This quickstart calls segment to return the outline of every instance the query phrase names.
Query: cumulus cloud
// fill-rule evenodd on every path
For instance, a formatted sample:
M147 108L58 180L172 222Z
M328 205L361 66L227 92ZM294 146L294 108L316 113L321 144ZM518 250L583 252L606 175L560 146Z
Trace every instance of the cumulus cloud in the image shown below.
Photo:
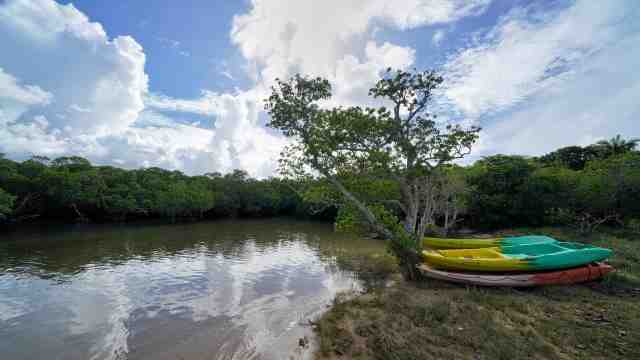
M0 69L0 96L3 101L14 101L14 102L26 105L45 105L51 102L52 94L43 90L37 86L20 84L19 80L9 74L5 73L1 67Z
M0 6L0 41L3 45L3 56L0 64L6 72L24 81L52 93L55 99L45 107L39 107L37 113L27 111L22 115L24 120L37 115L45 115L52 129L65 129L75 134L106 133L125 129L136 120L138 114L143 108L142 95L147 91L147 77L144 71L145 56L140 45L133 38L125 36L109 39L100 24L92 22L72 5L61 5L50 0L9 0Z
M161 166L173 169L183 169L191 173L208 171L211 154L209 148L213 131L185 125L178 125L165 118L167 127L138 127L134 124L150 117L161 118L160 114L145 110L144 100L147 93L147 76L144 71L145 55L140 45L129 36L109 38L100 24L93 23L72 5L62 5L50 0L8 0L0 5L0 41L3 45L3 54L0 60L0 150L20 159L35 154L54 156L77 154L97 162L115 164L127 167Z
M63 5L51 0L7 0L0 4L0 41L4 49L0 64L0 150L16 157L27 157L33 152L51 156L78 154L100 163L111 163L126 167L157 166L197 173L243 168L255 176L273 175L279 152L287 140L264 127L265 117L261 107L269 86L276 77L285 78L297 72L327 77L333 83L336 104L361 104L367 102L366 91L385 67L407 68L415 62L415 50L409 47L375 40L373 26L402 30L428 25L453 22L463 17L481 14L491 0L403 0L392 3L382 0L364 1L276 1L254 0L245 14L234 17L230 38L246 60L254 84L247 90L219 93L203 90L200 98L182 99L149 92L144 67L146 58L143 49L133 38L126 36L110 38L99 23L92 22L71 4ZM176 123L169 113L197 114L212 122L212 129ZM158 39L173 49L181 46L176 40Z
M33 121L27 122L16 123L0 120L0 139L2 143L0 146L0 152L5 152L14 156L25 156L32 155L35 150L40 155L48 156L64 154L67 149L67 141L60 136L61 134L59 130L50 131L49 123L44 116L39 115L33 118ZM0 112L0 119L2 114Z
M578 1L565 8L548 11L536 8L516 9L503 18L495 27L473 45L458 52L445 64L449 85L444 94L448 102L461 113L472 118L481 118L485 127L481 145L475 154L488 154L497 152L535 154L540 154L561 146L576 144L585 144L620 133L633 136L638 134L637 120L640 116L636 100L640 85L640 77L635 69L639 60L640 28L632 22L624 21L640 15L634 2L621 0L598 3L590 1Z
M267 177L274 174L275 169L280 151L287 142L285 138L268 131L260 120L260 113L262 109L261 95L257 94L255 90L248 90L222 94L209 91L203 91L201 97L194 99L178 99L160 95L151 95L146 98L146 104L150 111L148 116L152 114L156 116L158 111L173 111L197 114L208 116L215 125L207 147L214 155L207 159L209 170L222 171L230 171L234 169L244 169L254 176Z
M287 142L264 129L257 120L262 99L266 97L269 87L276 78L287 78L297 73L326 77L333 84L333 98L326 105L354 105L370 104L371 100L367 95L368 90L379 77L381 71L389 67L404 69L415 63L415 49L387 42L380 43L375 40L372 28L374 24L400 30L432 24L452 22L464 16L477 15L486 9L489 0L469 1L438 0L434 1L404 0L392 3L380 0L372 1L275 1L253 0L249 11L234 18L231 39L248 62L247 68L251 78L255 80L255 87L241 98L227 99L235 104L234 122L227 120L218 128L220 117L216 117L216 143L228 150L227 154L238 154L234 163L233 156L223 159L227 166L241 165L253 168L262 164L264 172L273 171L280 148ZM259 155L265 151L270 155L266 158Z
M268 88L276 77L285 78L299 72L328 78L334 86L334 104L361 104L369 102L366 91L378 78L380 71L388 67L406 68L415 62L415 50L387 42L377 43L368 31L375 20L400 30L426 24L450 22L467 15L476 14L484 10L489 1L405 1L399 6L391 7L384 1L341 2L337 1L320 2L306 1L253 1L250 10L245 14L235 17L231 38L247 61L255 85L249 90L222 94L204 90L197 99L178 99L156 94L149 94L145 99L146 107L156 111L176 111L211 116L216 126L210 147L215 155L210 161L214 169L224 171L239 168L247 169L253 176L268 176L274 173L279 153L288 140L266 129L261 119L262 101L267 95Z
M32 106L45 105L50 103L53 95L37 86L31 85L25 85L12 75L7 73L0 67L0 126L6 126L13 122Z
M252 9L247 13L234 18L231 39L250 63L254 78L268 83L277 77L287 77L297 72L330 78L336 75L336 71L351 72L357 69L345 69L346 65L356 68L363 64L356 60L368 49L377 50L377 44L371 45L371 26L376 23L396 29L407 29L431 24L452 22L464 16L479 14L487 8L489 0L462 1L452 0L406 0L390 2L382 0L367 0L349 1L331 0L319 2L290 0L282 1L252 0ZM407 59L408 51L401 47L388 43L381 45L387 57L383 60L390 60L394 66L402 67L412 62ZM365 61L382 54L368 51ZM338 87L345 84L337 82Z
M92 141L78 144L83 148L89 147L92 151L90 157L101 163L113 162L117 165L128 168L147 167L153 166L184 171L189 174L203 174L211 171L216 155L211 148L211 141L214 135L213 130L186 125L176 124L172 127L158 126L149 126L142 128L132 127L121 133L98 138ZM141 113L141 117L159 115L146 113Z

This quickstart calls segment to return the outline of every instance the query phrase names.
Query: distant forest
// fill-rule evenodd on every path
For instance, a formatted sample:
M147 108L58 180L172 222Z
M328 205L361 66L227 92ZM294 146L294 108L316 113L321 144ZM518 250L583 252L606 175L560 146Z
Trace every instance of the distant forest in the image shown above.
M280 178L252 179L245 171L237 170L228 174L211 173L199 176L188 176L180 172L154 168L127 170L110 166L95 166L82 157L62 157L52 160L38 155L20 163L0 155L0 223L16 223L40 220L67 222L104 222L149 219L165 219L169 220L235 217L300 216L340 221L341 200L334 198L330 201L317 193L327 188L321 179L309 179L293 181ZM454 224L484 228L498 228L532 225L575 225L587 232L602 224L618 225L640 230L640 152L636 151L637 140L625 140L619 137L584 147L576 146L564 147L540 157L529 157L513 155L495 155L486 157L469 166L452 166L447 169L447 176L455 186L446 194L455 211ZM400 196L395 189L387 189L389 198Z

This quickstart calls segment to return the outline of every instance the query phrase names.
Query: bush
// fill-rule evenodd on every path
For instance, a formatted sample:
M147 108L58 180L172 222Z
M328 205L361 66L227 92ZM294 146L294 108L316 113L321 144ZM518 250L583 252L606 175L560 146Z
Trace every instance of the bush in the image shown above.
M633 232L633 233L640 234L640 219L636 218L632 218L634 219L630 219L625 222L625 228Z

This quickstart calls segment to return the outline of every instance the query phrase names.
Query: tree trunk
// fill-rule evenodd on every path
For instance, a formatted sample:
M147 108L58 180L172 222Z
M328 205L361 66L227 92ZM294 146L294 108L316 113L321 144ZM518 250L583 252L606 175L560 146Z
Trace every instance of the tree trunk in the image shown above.
M363 214L371 226L386 239L390 239L393 237L392 233L381 224L378 221L375 216L367 207L367 206L360 201L343 186L335 177L324 174L328 179L351 203L355 205L358 210Z
M444 227L442 232L445 237L447 236L449 227L449 213L447 209L445 212L445 216Z
M21 201L19 205L15 208L14 213L14 214L19 215L25 210L31 201L31 200L36 199L40 196L37 194L32 193L28 193Z
M403 276L403 278L409 281L416 281L422 279L422 276L418 269L418 265L422 264L422 255L413 249L411 249L401 245L399 239L391 239L391 251L395 254L399 261L399 268Z
M85 215L80 212L75 203L70 204L78 217L76 220L76 221L84 223L88 223L89 221L89 220Z
M419 206L418 199L413 191L409 192L410 197L405 198L406 206L408 213L404 223L405 229L407 229L405 234L400 234L394 233L381 224L376 217L365 204L355 197L339 180L327 173L322 174L342 193L344 197L354 205L363 215L376 232L389 241L391 250L398 259L402 275L406 280L413 281L421 279L421 274L418 270L417 266L422 262L422 256L420 252L422 241L422 236L417 236L416 232L419 230L417 226Z

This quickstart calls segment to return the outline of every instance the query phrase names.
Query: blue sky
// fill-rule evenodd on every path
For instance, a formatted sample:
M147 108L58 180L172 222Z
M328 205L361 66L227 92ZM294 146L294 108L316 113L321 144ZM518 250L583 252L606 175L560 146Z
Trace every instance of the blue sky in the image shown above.
M194 0L115 1L87 0L1 0L0 5L0 44L5 51L0 57L0 152L19 160L38 153L52 157L76 153L98 163L127 167L160 166L193 174L242 168L259 177L273 175L279 153L288 140L264 127L266 118L261 105L275 77L286 77L298 72L329 78L335 88L332 104L373 104L365 95L383 68L437 68L447 78L433 109L448 121L480 124L484 129L470 160L496 153L542 154L564 145L586 144L618 134L628 137L640 136L638 95L640 91L640 21L640 2L633 0L606 1L408 0L389 1L377 0L256 0L248 1Z
M236 66L233 70L237 78L233 81L220 73L243 61L241 55L229 41L229 33L234 15L246 11L250 3L243 1L203 0L153 0L152 5L147 1L118 1L81 0L77 1L60 1L64 4L72 3L76 8L84 13L93 21L100 23L111 37L130 35L142 46L147 57L145 70L150 76L149 86L152 91L166 94L175 97L187 98L199 96L201 89L224 91L237 86L246 87L250 85L240 68Z

